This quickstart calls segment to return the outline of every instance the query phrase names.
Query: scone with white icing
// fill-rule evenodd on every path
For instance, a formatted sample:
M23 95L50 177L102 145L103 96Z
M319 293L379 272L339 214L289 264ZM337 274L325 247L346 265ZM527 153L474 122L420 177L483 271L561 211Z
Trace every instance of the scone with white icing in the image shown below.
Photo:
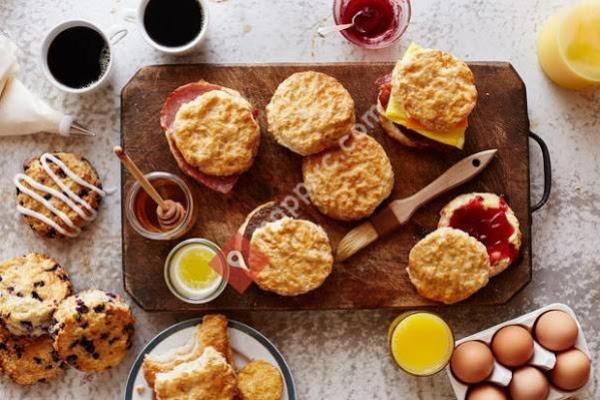
M22 215L23 219L35 232L44 237L52 238L75 237L81 233L82 228L94 220L101 202L106 193L102 189L102 183L94 167L87 159L72 153L60 152L56 153L46 153L25 163L23 167L25 173L17 174L14 178L14 182L17 188L17 211Z

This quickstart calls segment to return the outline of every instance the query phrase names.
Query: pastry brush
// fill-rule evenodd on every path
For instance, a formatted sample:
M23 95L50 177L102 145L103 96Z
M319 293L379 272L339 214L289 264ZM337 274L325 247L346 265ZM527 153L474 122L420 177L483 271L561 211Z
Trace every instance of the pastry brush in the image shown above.
M435 197L468 181L483 171L495 156L497 148L476 153L463 159L452 166L435 180L415 194L409 197L393 201L368 221L355 228L343 237L337 247L336 256L336 261L344 261L379 238L391 233L410 220L416 210Z

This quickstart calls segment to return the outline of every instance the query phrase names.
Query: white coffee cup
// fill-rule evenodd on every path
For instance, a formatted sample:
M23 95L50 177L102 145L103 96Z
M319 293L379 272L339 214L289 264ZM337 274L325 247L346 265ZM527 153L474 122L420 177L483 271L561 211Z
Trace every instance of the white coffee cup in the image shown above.
M120 26L115 26L109 29L106 33L93 23L85 20L70 20L61 23L52 28L42 42L41 55L41 63L43 71L47 78L54 86L63 91L68 93L79 94L88 93L97 90L106 84L112 71L113 59L113 46L127 35L128 30ZM61 32L74 27L86 27L94 30L100 34L107 45L109 53L108 62L102 75L94 82L82 88L76 88L68 86L58 81L51 72L48 65L48 50L53 41Z
M135 23L138 25L144 39L149 45L157 50L166 54L179 56L189 54L197 50L200 46L206 34L208 23L208 8L204 0L197 0L201 8L202 14L203 15L202 26L197 36L191 41L184 45L175 47L165 46L154 41L148 34L144 25L144 17L147 6L150 0L140 0L137 9L126 9L124 12L124 17L125 21Z

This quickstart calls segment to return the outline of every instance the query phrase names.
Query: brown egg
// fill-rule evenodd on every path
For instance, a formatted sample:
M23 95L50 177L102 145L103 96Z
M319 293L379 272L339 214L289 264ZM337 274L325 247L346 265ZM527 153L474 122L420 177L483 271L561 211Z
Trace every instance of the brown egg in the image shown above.
M489 383L482 383L475 386L470 389L467 395L467 400L508 400L508 397L503 389L493 384Z
M525 366L513 372L512 380L509 385L509 391L512 400L545 400L548 396L550 387L546 377L539 369L529 366Z
M553 383L558 387L566 391L576 390L585 385L589 379L591 370L591 361L587 355L578 349L571 349L557 355L556 363L554 368L551 372L551 378Z
M512 325L500 329L495 335L492 341L492 351L498 362L508 367L515 367L523 365L533 356L534 348L533 338L528 330L521 326L517 325Z
M465 383L470 384L481 382L491 374L494 366L494 361L492 352L485 343L478 341L469 341L461 344L455 349L450 362L451 369L457 379Z
M566 350L574 346L576 342L578 334L578 328L576 322L570 315L565 312L557 310L553 310L545 313L537 320L535 331L535 335L539 343L544 347L552 351L561 351Z

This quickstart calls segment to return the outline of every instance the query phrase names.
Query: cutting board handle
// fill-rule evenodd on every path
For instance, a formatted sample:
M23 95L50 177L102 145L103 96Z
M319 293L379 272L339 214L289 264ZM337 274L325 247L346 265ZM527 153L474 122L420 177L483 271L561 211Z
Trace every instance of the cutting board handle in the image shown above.
M536 204L531 207L531 213L535 212L545 205L549 198L551 191L552 183L552 179L551 162L549 150L545 142L541 137L534 133L530 131L528 136L535 141L539 146L541 150L543 159L544 185L542 197Z

